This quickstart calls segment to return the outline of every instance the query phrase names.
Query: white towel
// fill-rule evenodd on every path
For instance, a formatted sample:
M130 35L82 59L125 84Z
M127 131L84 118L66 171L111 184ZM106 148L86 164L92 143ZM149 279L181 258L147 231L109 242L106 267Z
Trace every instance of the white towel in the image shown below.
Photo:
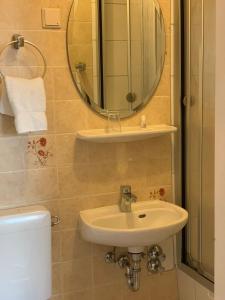
M5 85L6 89L3 88L2 98L0 108L0 113L10 115L15 117L15 126L18 133L25 133L29 132L47 130L46 105L46 97L43 78L27 79L5 76Z
M0 113L5 115L14 116L10 103L8 97L6 88L5 83L5 81L2 81L1 84L1 94L0 109Z

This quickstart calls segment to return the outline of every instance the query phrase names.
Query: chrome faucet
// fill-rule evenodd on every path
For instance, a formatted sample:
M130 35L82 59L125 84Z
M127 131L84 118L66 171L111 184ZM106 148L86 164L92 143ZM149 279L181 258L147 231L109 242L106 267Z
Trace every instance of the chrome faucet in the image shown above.
M136 202L137 198L134 194L131 193L131 186L127 185L125 186L121 186L120 189L120 201L119 205L121 212L131 212L131 204L134 202Z

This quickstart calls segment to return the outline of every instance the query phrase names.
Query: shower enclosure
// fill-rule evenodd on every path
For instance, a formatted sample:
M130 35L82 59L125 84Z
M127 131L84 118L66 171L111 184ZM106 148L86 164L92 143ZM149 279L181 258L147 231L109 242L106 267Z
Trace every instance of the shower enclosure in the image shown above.
M214 1L210 0L184 0L182 3L183 25L183 45L182 55L183 59L182 82L183 83L182 94L183 101L182 106L182 111L183 127L182 131L183 141L183 164L182 169L183 185L183 204L189 213L189 221L183 237L183 263L194 269L198 273L210 281L214 282L214 123L214 103L215 99L214 90L214 64L215 58L214 54L215 40L214 32L215 14Z

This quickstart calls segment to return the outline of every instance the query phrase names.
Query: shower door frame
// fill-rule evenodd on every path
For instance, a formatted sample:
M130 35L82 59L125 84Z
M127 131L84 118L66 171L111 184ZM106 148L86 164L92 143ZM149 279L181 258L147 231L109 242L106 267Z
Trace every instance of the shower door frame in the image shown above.
M171 0L172 9L171 10L171 17L173 26L171 42L172 47L171 56L172 65L171 78L171 95L172 103L171 120L174 125L179 129L177 134L173 139L173 171L174 197L174 202L179 205L184 206L185 204L185 177L184 175L185 165L184 156L185 158L183 135L184 126L183 117L183 110L185 109L183 103L184 97L183 93L184 87L182 80L184 77L184 68L181 67L185 61L183 54L184 37L182 33L184 22L182 12L184 1L182 0ZM184 235L184 230L176 239L176 245L175 247L178 267L198 282L213 292L214 290L214 283L209 280L192 268L183 262L183 257L185 252Z

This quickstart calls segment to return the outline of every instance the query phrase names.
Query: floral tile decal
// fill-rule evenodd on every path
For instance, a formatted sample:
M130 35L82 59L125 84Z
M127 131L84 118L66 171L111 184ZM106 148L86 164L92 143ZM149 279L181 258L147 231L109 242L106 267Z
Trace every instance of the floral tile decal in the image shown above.
M154 189L150 191L150 200L166 200L166 193L167 195L165 188L161 187L159 188L152 188Z
M29 141L27 145L27 152L33 154L36 158L36 159L35 163L41 165L41 166L45 166L50 157L51 157L54 155L49 151L48 146L48 142L46 138L45 137L41 137L36 140L34 138L33 141Z

